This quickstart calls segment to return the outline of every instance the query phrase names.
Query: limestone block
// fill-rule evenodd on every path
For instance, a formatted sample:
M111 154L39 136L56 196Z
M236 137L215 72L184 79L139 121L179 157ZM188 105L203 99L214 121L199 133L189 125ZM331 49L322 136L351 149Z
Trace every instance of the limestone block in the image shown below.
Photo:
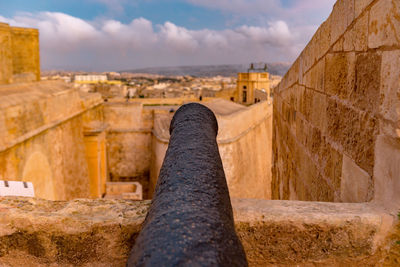
M381 104L379 109L382 116L386 119L396 124L398 130L400 127L400 50L396 50L394 51L383 51L382 56L381 77L380 94Z
M374 244L378 244L377 237L387 235L383 225L391 224L392 220L389 216L381 215L379 211L373 211L367 204L302 202L298 201L270 201L233 199L233 208L237 232L244 246L250 266L379 266L378 259L373 260L371 255L380 255ZM368 242L360 236L371 236ZM325 260L328 253L331 260Z
M339 151L344 152L352 158L361 168L366 170L371 176L374 164L374 159L375 137L378 131L378 123L377 118L369 113L359 111L344 105L334 99L328 98L327 119L327 135L340 145Z
M373 0L355 0L355 18L357 18L372 1L373 3Z
M381 46L391 46L400 45L400 5L398 1L390 0L380 0L375 3L372 7L370 11L369 22L369 33L368 44L369 48L377 48Z
M329 54L326 56L325 75L325 79L324 84L325 92L330 95L336 96L342 99L347 99L350 97L351 91L354 87L355 79L355 61L356 59L354 51L349 53L339 53Z
M286 77L288 87L292 86L292 85L298 81L299 65L300 62L298 58L293 64L292 66L287 73L287 79Z
M326 123L327 103L327 99L326 95L317 92L313 92L312 107L310 122L316 127L323 133L327 132L326 131Z
M377 114L379 109L379 105L381 74L381 63L382 59L381 55L377 52L370 52L372 53L361 54L357 56L355 71L356 73L356 80L354 88L351 92L350 100L354 106L360 109Z
M297 77L298 81L298 84L303 85L304 85L304 71L303 67L304 69L303 59L301 55L298 57L299 63L298 79Z
M298 115L296 117L296 138L297 142L305 146L307 142L307 139L308 131L310 127L309 123L303 118L305 117Z
M311 118L312 112L313 106L312 108L314 94L312 90L310 89L305 89L304 92L302 100L300 112L303 114L307 121L311 122Z
M330 17L331 23L331 45L335 43L339 38L346 30L349 25L351 24L354 19L354 0L338 0L335 4L332 12Z
M346 32L343 38L343 51L366 51L368 48L368 15L366 12L364 15L357 20L353 27Z
M324 164L324 175L326 179L330 181L333 186L336 194L340 191L341 178L342 174L342 170L343 154L338 151L327 142L326 137L322 137L322 147L321 151L320 160L321 164Z
M319 37L319 41L317 46L318 48L318 56L317 58L319 59L327 53L330 47L331 33L330 31L331 27L330 28L331 19L327 19L319 28L318 31L320 36Z
M374 185L375 191L374 200L380 202L385 206L390 208L391 207L398 209L400 202L400 197L399 193L400 191L400 142L398 138L393 138L383 135L379 135L377 138L375 152L374 181Z
M325 63L325 58L319 60L317 64L316 64L306 73L304 78L306 87L322 92L324 91L324 83Z
M297 112L301 112L302 108L302 101L305 89L305 87L300 85L298 86L297 86L295 90L296 104L295 109Z
M343 50L343 45L344 39L342 36L333 46L332 48L333 52L343 52L344 48Z
M371 186L372 184L371 176L357 165L352 159L345 155L343 155L342 176L340 188L341 188L341 194L340 194L342 202L355 203L368 202L368 196L372 196L369 190L372 190Z
M326 203L291 201L274 201L250 199L232 199L232 204L236 231L243 244L250 266L324 266L357 266L361 264L368 266L377 266L386 256L386 251L379 248L385 247L390 240L384 243L379 243L379 237L384 240L391 228L385 229L385 225L391 225L392 219L381 211L366 203ZM103 200L91 200L81 199L68 202L62 201L55 202L29 198L14 198L9 197L0 199L0 241L0 266L126 266L126 260L147 213L151 201Z

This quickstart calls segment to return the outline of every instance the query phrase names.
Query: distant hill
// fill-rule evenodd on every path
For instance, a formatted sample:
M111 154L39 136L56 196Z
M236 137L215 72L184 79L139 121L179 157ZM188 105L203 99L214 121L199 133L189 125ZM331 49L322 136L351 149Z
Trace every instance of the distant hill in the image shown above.
M231 64L229 65L212 65L190 66L166 67L157 67L137 69L120 71L120 72L139 73L154 74L166 76L187 76L187 75L199 77L210 77L219 75L228 77L232 76L236 76L238 72L246 72L249 67L249 64ZM268 72L274 75L284 76L291 64L289 63L267 63L268 68Z

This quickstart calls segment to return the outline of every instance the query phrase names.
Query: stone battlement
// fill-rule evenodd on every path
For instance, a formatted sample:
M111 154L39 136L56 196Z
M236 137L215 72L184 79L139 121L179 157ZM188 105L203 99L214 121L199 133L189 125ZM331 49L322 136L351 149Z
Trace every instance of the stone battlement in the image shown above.
M8 24L0 23L0 84L7 84L21 82L36 81L40 81L40 67L39 44L39 33L37 29L24 28L18 27L10 27Z
M250 266L318 266L379 266L383 265L392 266L395 262L395 251L390 249L394 236L386 239L393 222L393 217L387 215L378 208L369 204L350 204L238 199L232 199L232 205L234 213L236 231L244 246ZM136 239L149 207L150 201L102 200L77 199L69 202L63 201L53 202L39 199L6 197L0 199L0 265L13 266L46 266L50 265L65 266L125 266L128 254Z

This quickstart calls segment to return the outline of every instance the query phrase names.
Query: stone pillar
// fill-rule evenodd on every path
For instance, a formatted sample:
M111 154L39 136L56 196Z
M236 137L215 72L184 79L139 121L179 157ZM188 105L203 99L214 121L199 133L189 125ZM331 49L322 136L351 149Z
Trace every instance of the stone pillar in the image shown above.
M90 197L94 198L98 198L105 194L106 190L107 173L106 158L106 142L105 127L98 127L96 128L86 128L84 134L84 140L86 152L86 156L88 165L90 188Z

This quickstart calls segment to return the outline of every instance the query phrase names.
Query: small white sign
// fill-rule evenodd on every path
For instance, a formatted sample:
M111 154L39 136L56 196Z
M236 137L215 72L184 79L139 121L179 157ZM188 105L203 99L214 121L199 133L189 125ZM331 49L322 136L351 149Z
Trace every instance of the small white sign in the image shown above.
M0 180L0 196L15 196L30 197L35 197L33 185L31 182L13 181L8 181Z

